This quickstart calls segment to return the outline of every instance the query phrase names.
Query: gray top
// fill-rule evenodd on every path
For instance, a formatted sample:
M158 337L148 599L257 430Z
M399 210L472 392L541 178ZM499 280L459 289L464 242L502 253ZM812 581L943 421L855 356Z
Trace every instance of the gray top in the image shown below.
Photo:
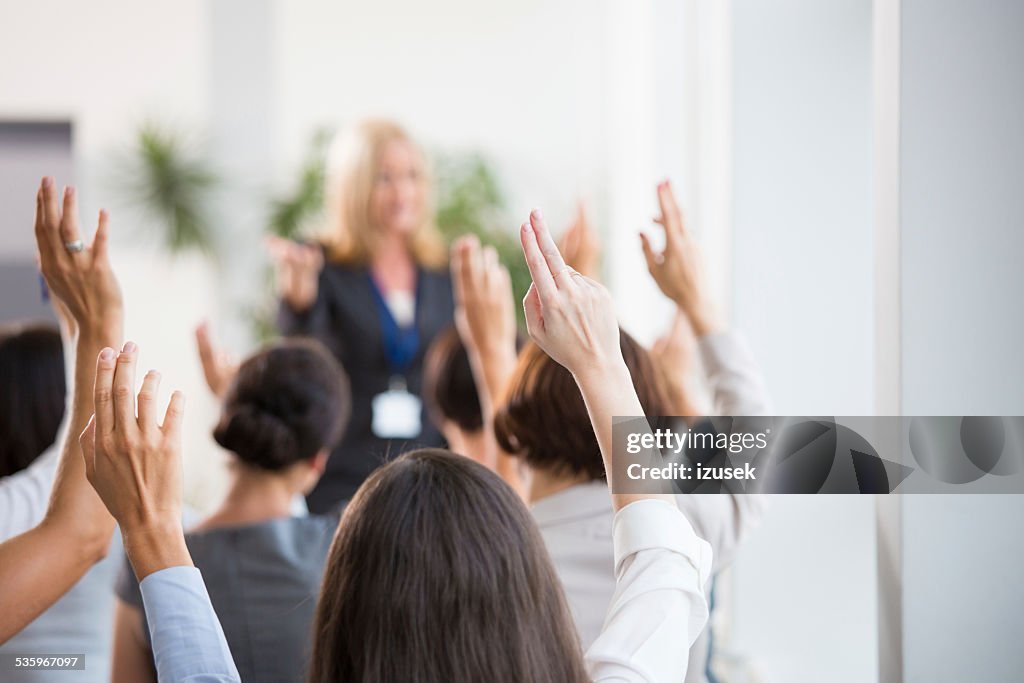
M242 680L248 682L305 680L313 643L312 627L325 561L339 517L331 515L281 518L253 525L213 529L186 534L186 542L196 567L200 570ZM120 599L144 611L141 594L132 568L126 561L117 582L116 591Z

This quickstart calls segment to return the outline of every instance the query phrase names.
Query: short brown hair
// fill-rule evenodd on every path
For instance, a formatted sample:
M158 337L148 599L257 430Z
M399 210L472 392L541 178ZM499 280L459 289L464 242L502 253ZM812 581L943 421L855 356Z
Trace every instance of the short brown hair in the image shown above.
M444 420L450 420L465 432L476 432L482 429L483 423L479 397L467 351L455 327L449 326L435 337L426 351L424 363L422 397L430 417L440 428Z
M599 447L583 397L571 373L549 356L535 344L531 343L521 353L515 371L509 381L505 403L498 409L494 423L495 437L504 451L521 456L530 467L571 475L586 474L592 481L606 477ZM632 337L620 329L620 347L645 413L648 417L670 414L662 381L648 352Z
M536 524L518 496L498 475L470 459L439 449L424 449L405 454L374 472L363 484L345 510L328 557L316 618L311 683L415 681L419 683L474 683L478 681L529 681L533 683L581 683L587 679L578 637L556 573Z

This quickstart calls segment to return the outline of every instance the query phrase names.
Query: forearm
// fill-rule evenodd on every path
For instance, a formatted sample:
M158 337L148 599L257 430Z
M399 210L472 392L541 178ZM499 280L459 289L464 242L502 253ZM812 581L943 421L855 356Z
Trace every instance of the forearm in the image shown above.
M643 408L637 395L628 368L620 356L610 361L595 363L583 373L576 373L575 378L583 396L600 448L612 495L613 507L616 511L635 501L653 499L674 502L673 496L664 494L615 492L613 483L615 478L615 443L613 431L613 418L618 417L642 418L637 423L645 431L650 431Z
M492 417L502 399L505 388L509 379L514 372L517 361L517 355L514 342L508 346L497 346L487 349L478 349L471 345L467 345L467 350L482 409L487 417L487 413Z
M493 426L495 414L503 396L508 381L514 371L517 359L514 343L510 348L496 349L486 353L481 353L471 347L468 352L480 403L487 460L488 464L511 486L525 499L527 490L520 476L518 459L501 448L494 435Z
M0 611L0 643L4 642L32 621L67 592L96 561L103 557L109 544L109 534L105 546L93 539L84 541L69 531L68 527L45 520L31 530L0 544L0 597L5 608Z
M119 322L82 329L75 343L75 353L72 398L65 436L46 519L68 525L74 538L108 543L115 523L86 479L84 460L78 438L94 412L93 393L97 355L105 347L119 349L121 342L121 326Z

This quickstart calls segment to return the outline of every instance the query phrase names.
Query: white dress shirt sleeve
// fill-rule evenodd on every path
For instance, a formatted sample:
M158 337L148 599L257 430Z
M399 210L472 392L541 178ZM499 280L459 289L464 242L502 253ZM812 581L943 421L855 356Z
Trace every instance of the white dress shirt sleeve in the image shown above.
M211 603L199 570L193 567L176 566L157 571L143 579L140 586L151 637L152 650L160 683L231 683L241 681L220 623Z
M740 334L730 331L709 334L699 340L698 347L707 383L712 395L714 406L713 414L725 416L765 416L771 414L772 406L761 371L751 351ZM763 494L736 494L731 495L712 495L678 496L677 501L687 519L692 520L697 534L711 543L714 553L714 572L731 564L742 542L759 523L769 503Z
M711 568L711 546L699 538L677 507L657 499L631 503L616 514L613 529L616 587L601 634L588 650L585 659L591 680L597 682L624 681L682 681L686 672L690 647L703 629L708 617L708 606L704 591Z
M713 414L728 416L770 416L772 408L764 380L757 362L742 336L735 332L725 331L707 335L699 339L698 346L704 372L714 403Z

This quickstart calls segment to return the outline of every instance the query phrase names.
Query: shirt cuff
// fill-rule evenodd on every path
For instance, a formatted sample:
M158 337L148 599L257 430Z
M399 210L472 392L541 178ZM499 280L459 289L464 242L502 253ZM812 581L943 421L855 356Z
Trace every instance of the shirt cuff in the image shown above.
M668 550L684 557L697 569L700 586L705 586L710 575L712 555L710 545L698 537L687 519L675 504L665 501L652 499L633 502L616 512L613 524L613 537L616 573L629 557L645 550Z
M183 681L193 676L205 676L214 681L239 681L239 676L218 619L214 611L199 570L194 567L175 566L152 573L139 584L151 637L153 654L159 681Z
M704 366L710 373L712 369L716 371L724 364L721 359L730 355L746 358L750 355L741 337L730 329L711 333L699 338L697 345L699 355Z

